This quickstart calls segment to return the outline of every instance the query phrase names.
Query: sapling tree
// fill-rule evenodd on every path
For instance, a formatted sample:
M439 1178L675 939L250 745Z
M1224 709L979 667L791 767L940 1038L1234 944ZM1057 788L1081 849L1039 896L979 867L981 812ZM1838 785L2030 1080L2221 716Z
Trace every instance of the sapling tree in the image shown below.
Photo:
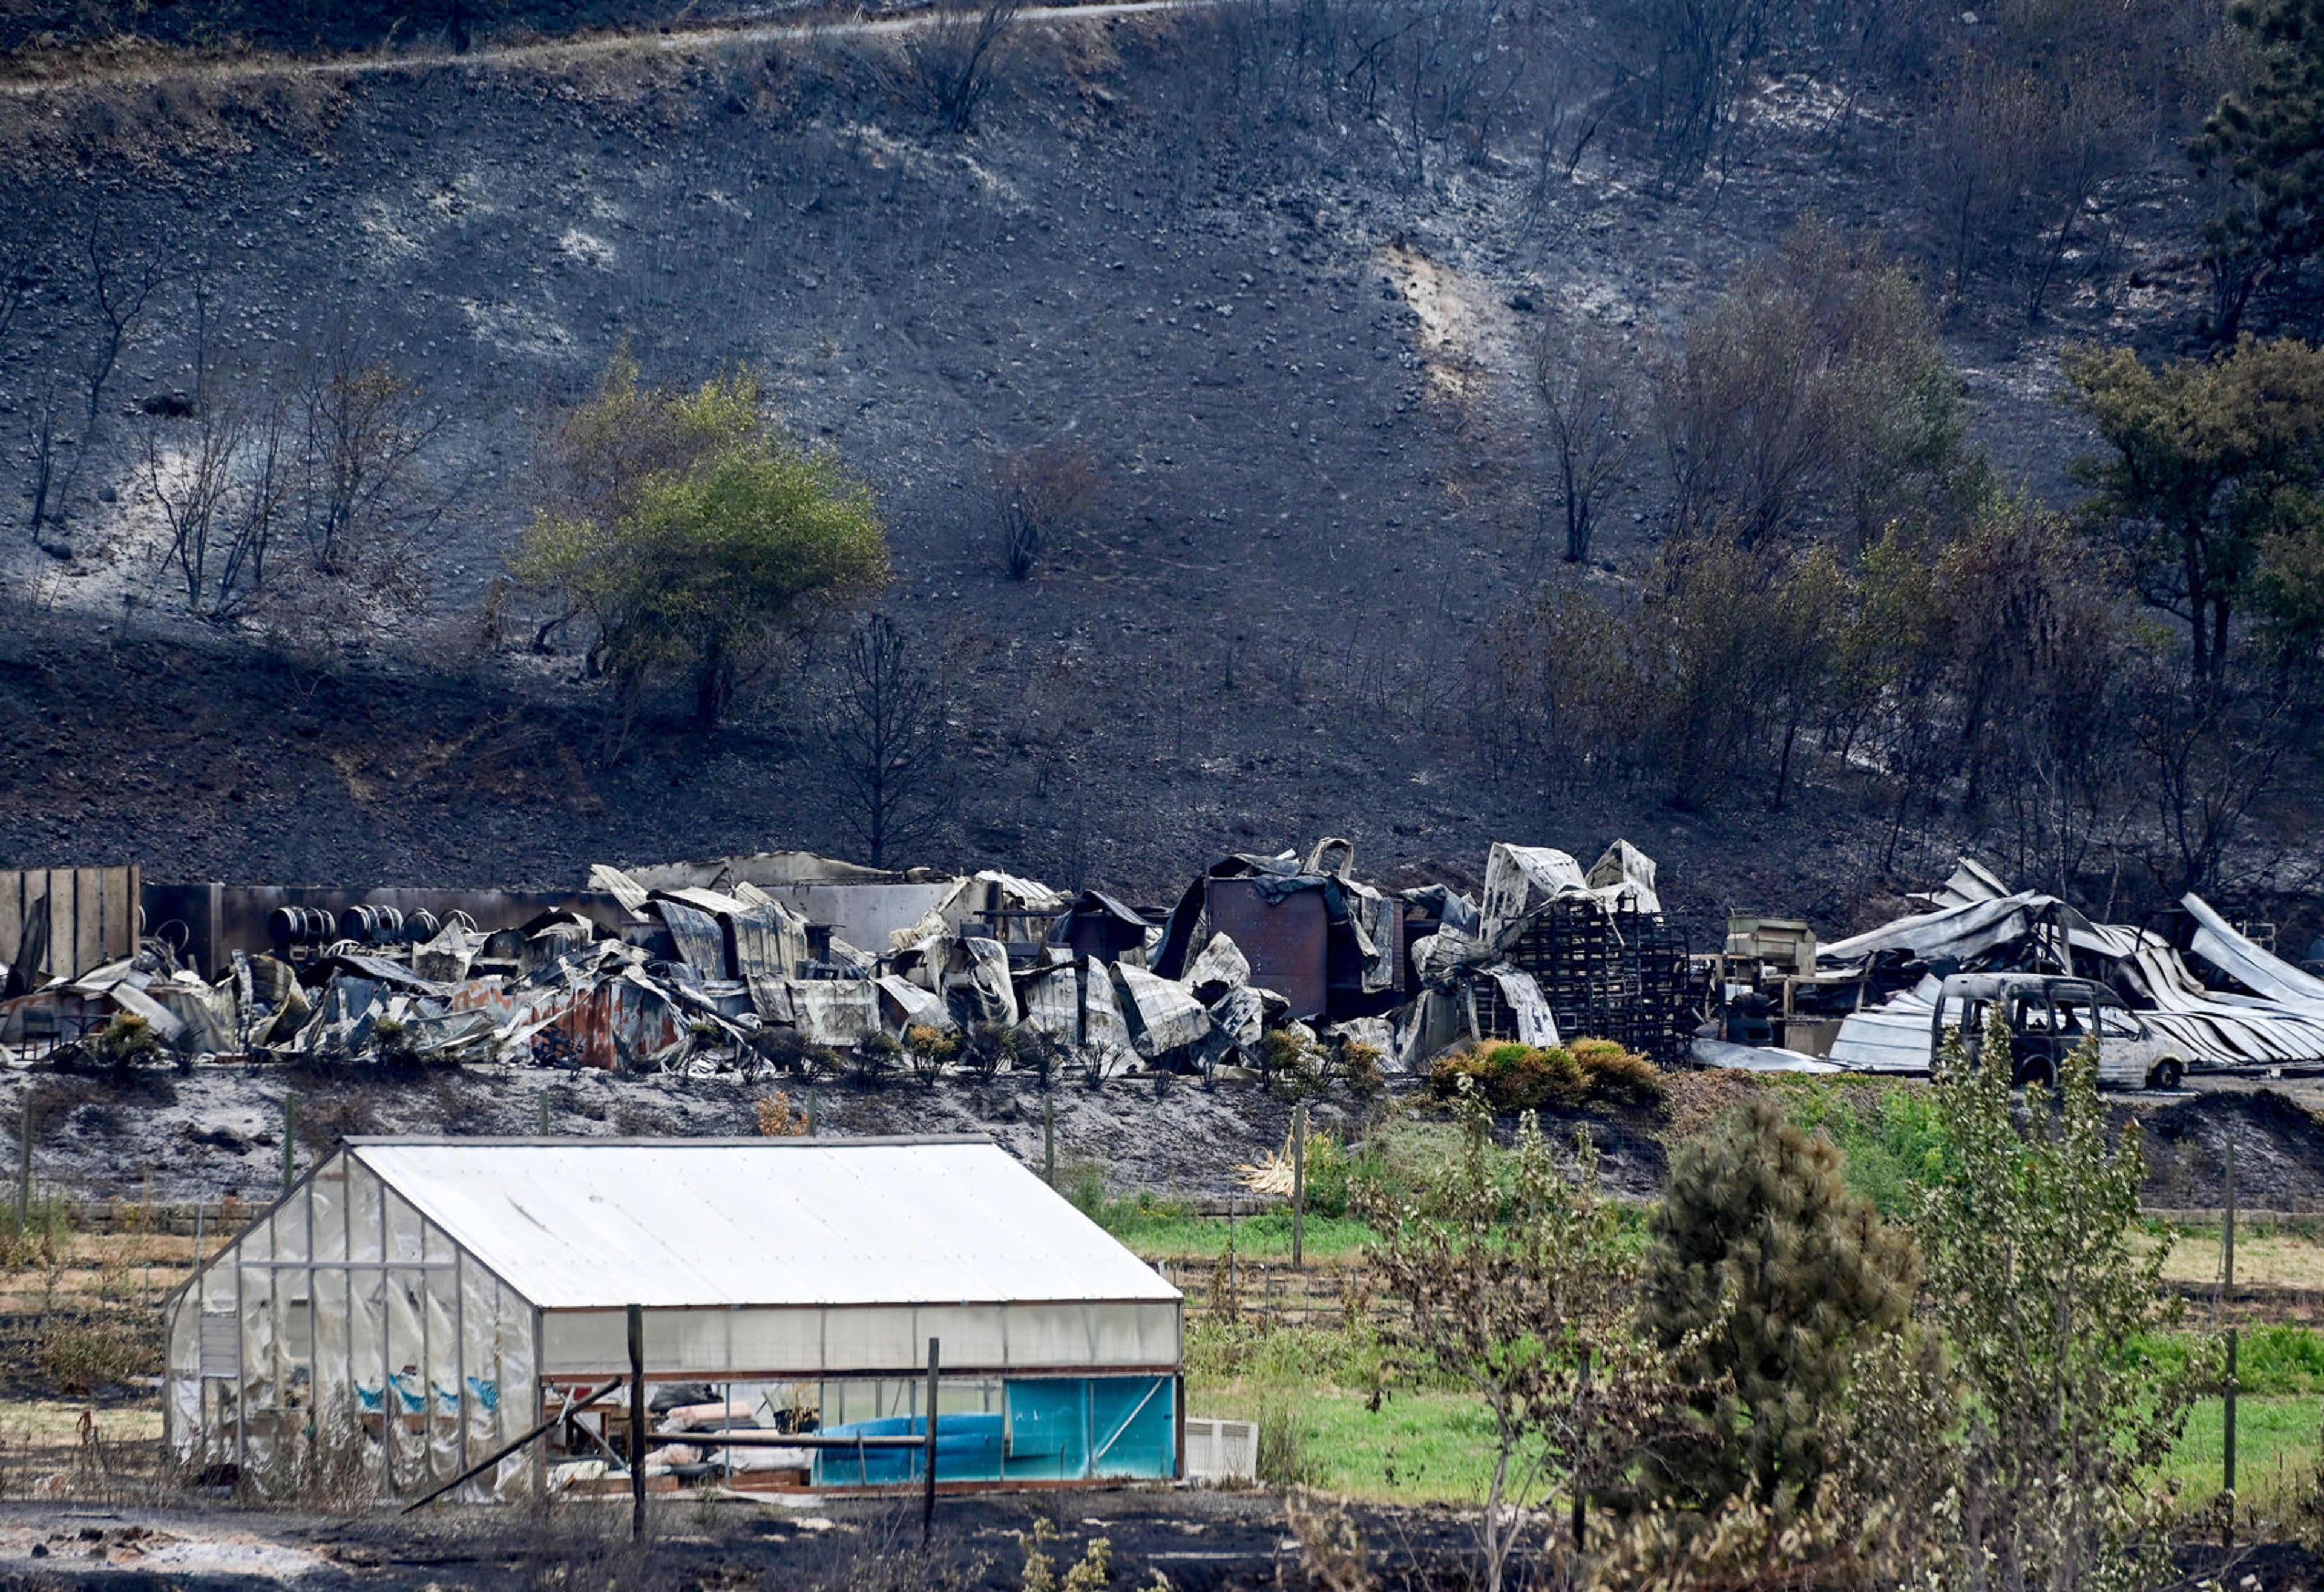
M822 617L875 594L889 577L885 528L868 486L828 452L807 449L788 437L764 412L758 378L740 370L689 391L639 388L635 365L622 354L611 365L597 396L566 418L545 448L547 499L511 564L521 582L555 595L558 606L538 640L577 621L588 627L591 666L614 684L625 723L650 686L671 678L690 685L698 722L716 726L743 686L788 652Z
M1941 1546L1940 1583L1981 1588L2108 1592L2155 1585L2159 1502L2146 1482L2179 1437L2194 1390L2209 1372L2209 1356L2191 1356L2186 1370L2166 1376L2142 1357L2141 1340L2178 1325L2183 1304L2160 1287L2163 1250L2133 1246L2144 1165L2135 1124L2110 1145L2093 1046L2086 1044L2066 1062L2056 1093L2028 1087L2022 1113L2012 1109L2008 1031L1997 1014L1983 1037L1983 1066L1970 1063L1957 1031L1947 1040L1934 1089L1940 1119L1956 1156L1951 1174L1932 1192L1917 1226L1929 1269L1929 1300L1950 1351L1966 1418L1951 1460L1960 1518L1955 1541Z
M1671 1402L1659 1364L1642 1348L1628 1305L1636 1265L1618 1243L1618 1213L1596 1190L1597 1157L1586 1136L1578 1140L1574 1174L1562 1175L1534 1112L1524 1114L1505 1181L1491 1148L1489 1108L1471 1097L1465 1146L1434 1176L1392 1193L1377 1181L1359 1186L1356 1204L1380 1236L1366 1251L1380 1293L1403 1307L1382 1314L1384 1363L1398 1376L1460 1385L1480 1399L1490 1425L1492 1466L1479 1518L1488 1592L1500 1592L1527 1505L1557 1488L1584 1494L1627 1469Z

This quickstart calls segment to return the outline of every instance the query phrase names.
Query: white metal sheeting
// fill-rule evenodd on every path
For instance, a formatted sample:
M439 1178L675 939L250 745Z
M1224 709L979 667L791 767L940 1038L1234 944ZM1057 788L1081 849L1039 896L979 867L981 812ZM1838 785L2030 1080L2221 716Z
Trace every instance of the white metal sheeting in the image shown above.
M2189 892L2181 902L2198 925L2190 948L2193 953L2224 971L2246 987L2272 1000L2324 1017L2324 981L2270 953L2236 931L2199 896Z
M1863 1072L1923 1072L1930 1071L1933 1015L1932 1005L1910 991L1899 994L1884 1007L1849 1013L1843 1019L1830 1052L1829 1060L1849 1070Z
M693 1140L568 1142L464 1141L407 1142L355 1139L349 1152L531 1303L549 1309L886 1304L1121 1301L1176 1302L1177 1291L1027 1169L989 1141Z

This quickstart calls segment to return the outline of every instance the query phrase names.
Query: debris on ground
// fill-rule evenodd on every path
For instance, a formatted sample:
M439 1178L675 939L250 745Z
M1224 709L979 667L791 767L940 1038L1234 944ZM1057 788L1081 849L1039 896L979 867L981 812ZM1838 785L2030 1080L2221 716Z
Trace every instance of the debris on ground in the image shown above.
M1965 857L1941 888L1911 899L1923 909L1848 939L1819 946L1808 925L1737 916L1712 976L1716 1050L1695 1047L1703 1063L1801 1071L1809 1058L1859 1072L1928 1072L1940 1006L1950 980L1981 974L2023 974L2086 985L2070 1004L2095 1011L2106 1032L2153 1054L2141 1074L2153 1085L2171 1088L2185 1071L2257 1072L2324 1063L2324 980L2273 954L2268 925L2235 926L2191 891L2171 911L2141 925L2098 924L2057 896L2012 889L1991 870Z
M2144 1197L2147 1205L2172 1209L2218 1209L2227 1203L2230 1158L2236 1201L2245 1206L2280 1211L2324 1211L2324 1122L2276 1090L2262 1089L2246 1092L2214 1091L2175 1102L2142 1118L2148 1177Z

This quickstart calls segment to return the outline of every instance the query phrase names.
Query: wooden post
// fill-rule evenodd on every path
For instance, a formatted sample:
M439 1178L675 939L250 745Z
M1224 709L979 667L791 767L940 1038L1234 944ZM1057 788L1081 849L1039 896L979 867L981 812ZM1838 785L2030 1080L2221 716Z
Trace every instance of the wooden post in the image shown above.
M286 1199L291 1192L294 1180L295 1155L295 1094L287 1090L283 1100L281 1192Z
M549 1136L551 1132L551 1113L549 1091L544 1088L539 1098L539 1136L544 1137Z
M923 1521L923 1548L927 1549L931 1536L936 1488L937 1414L940 1340L933 1336L928 1340L927 1400L925 1431Z
M1056 1182L1056 1168L1054 1098L1045 1090L1043 1098L1044 1168L1045 1181L1054 1189Z
M1236 1240L1237 1209L1234 1196L1230 1194L1228 1201L1228 1250L1230 1293L1237 1302L1237 1313L1240 1314L1240 1261Z
M2222 1268L2222 1294L2234 1294L2236 1291L2236 1140L2227 1139L2227 1219L2219 1231L2219 1265Z
M28 1087L21 1108L19 1173L14 1212L14 1237L20 1249L28 1220L32 1182L34 1103L32 1090Z
M2226 1378L2223 1394L2223 1543L2232 1548L2235 1530L2236 1472L2236 1431L2239 1332L2232 1324L2227 1331ZM2229 1139L2224 1147L2225 1205L2223 1215L2222 1290L2223 1305L2233 1294L2236 1215L2233 1141Z
M2223 1545L2233 1547L2235 1532L2237 1445L2236 1419L2236 1395L2238 1367L2238 1330L2231 1326L2227 1330L2223 1422Z
M1586 1495L1577 1476L1574 1481L1572 1504L1572 1536L1573 1550L1577 1556L1584 1551L1586 1541ZM1579 1369L1581 1388L1586 1393L1591 1382L1592 1365L1590 1350L1582 1350Z
M1296 1271L1303 1268L1305 1175L1305 1148L1307 1116L1307 1103L1302 1100L1295 1108L1292 1133L1293 1192L1292 1263Z
M633 1540L642 1539L645 1520L645 1463L648 1416L644 1376L644 1338L641 1305L632 1304L627 1307L627 1339L631 1370L630 1409L630 1461Z
M806 1108L807 1136L813 1137L817 1136L819 1129L819 1095L816 1090L811 1087L807 1090Z

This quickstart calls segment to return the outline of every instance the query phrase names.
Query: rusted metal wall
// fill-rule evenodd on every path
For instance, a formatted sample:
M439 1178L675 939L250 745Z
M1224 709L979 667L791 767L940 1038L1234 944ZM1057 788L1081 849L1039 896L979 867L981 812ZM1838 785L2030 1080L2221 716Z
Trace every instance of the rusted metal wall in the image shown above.
M576 989L534 990L515 996L475 981L456 986L449 1001L453 1011L481 1010L505 1023L549 1020L548 1026L569 1043L572 1059L579 1065L610 1071L622 1070L670 1048L686 1036L687 1026L683 1015L673 1004L645 987L621 978Z
M135 953L140 928L141 875L136 865L0 871L0 978L17 962L28 928L36 934L45 919L45 946L31 971L34 983L57 976L74 977Z
M1270 906L1251 879L1213 879L1208 881L1206 905L1212 929L1231 936L1251 967L1251 982L1287 998L1292 1017L1304 1019L1323 1015L1329 1002L1329 916L1321 888L1300 890Z

